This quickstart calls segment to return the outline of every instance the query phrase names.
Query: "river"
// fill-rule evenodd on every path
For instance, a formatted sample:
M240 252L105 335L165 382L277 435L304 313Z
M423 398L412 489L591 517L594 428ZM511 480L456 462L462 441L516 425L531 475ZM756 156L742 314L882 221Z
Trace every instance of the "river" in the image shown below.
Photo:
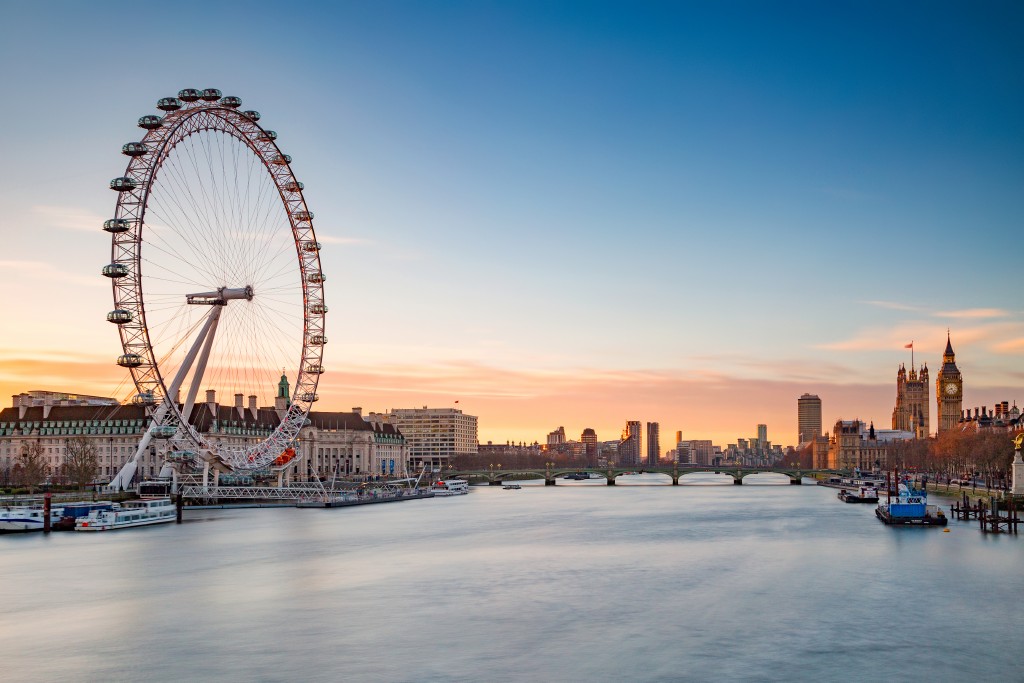
M781 485L769 476L747 478L745 486L715 485L714 475L692 475L676 488L654 474L621 478L617 487L590 482L521 488L474 487L467 496L338 509L185 510L186 523L98 534L55 533L0 537L0 672L10 681L796 681L904 679L924 681L1024 680L1024 538L980 533L977 523L950 521L949 529L888 528L875 519L872 505L843 505L827 487Z

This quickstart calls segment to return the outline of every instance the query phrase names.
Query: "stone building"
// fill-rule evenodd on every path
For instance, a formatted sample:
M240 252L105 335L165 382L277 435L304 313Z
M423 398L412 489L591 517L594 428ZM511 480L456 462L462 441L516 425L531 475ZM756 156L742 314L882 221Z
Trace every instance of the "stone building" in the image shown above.
M887 465L887 455L885 443L877 438L873 424L867 427L861 420L839 420L835 423L829 443L828 454L828 469L848 471L858 468L863 471L870 471L876 469L885 469Z

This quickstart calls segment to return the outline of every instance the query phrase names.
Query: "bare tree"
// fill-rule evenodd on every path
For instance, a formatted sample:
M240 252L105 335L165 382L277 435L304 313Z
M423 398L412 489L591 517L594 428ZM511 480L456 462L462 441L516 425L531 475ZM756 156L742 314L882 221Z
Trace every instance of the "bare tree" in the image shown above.
M19 458L20 472L22 484L28 487L30 493L34 493L35 489L46 475L47 467L44 456L44 450L40 442L36 441L25 445Z
M99 464L96 447L83 437L79 436L67 440L63 465L63 475L80 490L93 481L97 473Z

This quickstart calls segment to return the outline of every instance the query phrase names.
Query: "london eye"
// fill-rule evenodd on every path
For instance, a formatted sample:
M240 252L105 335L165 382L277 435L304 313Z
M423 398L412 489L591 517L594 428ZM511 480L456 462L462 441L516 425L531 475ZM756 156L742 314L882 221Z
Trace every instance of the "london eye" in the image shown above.
M111 235L111 261L101 270L112 282L113 306L106 319L118 327L122 349L116 363L130 371L135 387L133 401L146 407L150 422L136 452L110 483L113 488L128 488L141 457L154 439L165 440L165 466L182 473L203 467L222 472L255 470L270 465L295 439L317 397L317 384L323 368L325 306L319 247L301 184L292 173L291 158L279 148L276 133L259 125L260 113L241 109L241 100L214 89L186 89L158 101L159 114L146 114L137 121L144 134L121 148L128 161L125 173L109 182L117 197L114 214L102 228ZM263 405L271 404L283 370L293 390L271 432L239 442L211 438L193 425L196 412L202 409L200 388Z

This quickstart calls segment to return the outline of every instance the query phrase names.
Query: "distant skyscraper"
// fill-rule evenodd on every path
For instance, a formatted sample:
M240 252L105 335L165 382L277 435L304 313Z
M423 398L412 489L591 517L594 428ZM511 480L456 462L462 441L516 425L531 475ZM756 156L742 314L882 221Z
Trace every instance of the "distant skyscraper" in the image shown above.
M646 426L647 430L647 464L652 466L659 464L660 454L660 426L658 422L647 422Z
M811 442L822 435L822 418L821 401L818 396L804 393L798 400L798 443L804 443Z
M547 435L547 444L550 446L557 446L566 443L566 438L564 426L561 426L555 430L554 430Z
M580 441L584 446L584 454L586 457L588 462L592 463L598 452L597 441L597 436L595 430L591 428L585 428L582 432Z
M642 451L642 442L641 421L628 421L626 427L623 431L618 453L618 463L622 465L636 465L640 463L640 455Z
M767 434L767 425L763 424L757 424L757 433L758 443L760 448L766 448L768 443Z

